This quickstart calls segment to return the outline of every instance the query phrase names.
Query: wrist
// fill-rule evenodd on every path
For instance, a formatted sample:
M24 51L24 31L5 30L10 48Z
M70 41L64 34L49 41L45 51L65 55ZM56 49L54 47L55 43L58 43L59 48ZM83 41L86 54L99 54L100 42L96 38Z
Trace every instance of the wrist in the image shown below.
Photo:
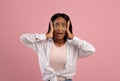
M49 34L46 34L46 39L49 39Z
M71 35L71 37L70 35L68 39L73 39L74 35Z
M46 39L51 39L53 36L48 33L47 35L46 33Z

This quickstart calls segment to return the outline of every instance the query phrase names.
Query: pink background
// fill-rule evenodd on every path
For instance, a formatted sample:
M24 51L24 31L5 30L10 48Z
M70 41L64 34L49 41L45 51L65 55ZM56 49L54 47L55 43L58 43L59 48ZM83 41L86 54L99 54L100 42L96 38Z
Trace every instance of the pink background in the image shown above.
M26 33L46 33L48 28L48 24L51 17L54 13L59 12L63 12L69 15L71 19L73 26L73 30L74 34L81 38L90 42L95 46L96 50L96 52L91 56L87 58L83 58L78 61L77 70L76 76L74 77L74 81L120 81L120 27L120 4L119 6L120 1L118 0L0 0L0 81L43 81L41 75L38 62L37 54L32 50L22 44L19 39L21 34Z

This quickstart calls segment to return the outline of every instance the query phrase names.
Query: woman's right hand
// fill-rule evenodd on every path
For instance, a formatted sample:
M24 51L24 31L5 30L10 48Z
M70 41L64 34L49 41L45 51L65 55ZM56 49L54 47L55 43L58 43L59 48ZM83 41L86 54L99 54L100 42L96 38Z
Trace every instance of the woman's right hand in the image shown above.
M53 24L51 20L50 22L50 32L46 34L46 38L49 39L53 38Z

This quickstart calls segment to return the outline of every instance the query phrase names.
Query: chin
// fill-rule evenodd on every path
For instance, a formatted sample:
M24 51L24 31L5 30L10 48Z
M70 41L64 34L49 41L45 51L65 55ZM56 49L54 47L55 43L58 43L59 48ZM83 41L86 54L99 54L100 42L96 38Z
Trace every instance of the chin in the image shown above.
M57 37L55 38L59 40L64 39L64 37Z

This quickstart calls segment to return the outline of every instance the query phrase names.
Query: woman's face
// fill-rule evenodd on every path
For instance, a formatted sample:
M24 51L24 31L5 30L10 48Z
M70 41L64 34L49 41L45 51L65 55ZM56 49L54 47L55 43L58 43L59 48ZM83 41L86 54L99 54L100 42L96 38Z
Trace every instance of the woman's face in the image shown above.
M55 40L56 39L64 39L65 35L66 35L67 23L65 19L61 17L60 17L56 18L56 19L53 24L54 24L54 32L53 32Z

